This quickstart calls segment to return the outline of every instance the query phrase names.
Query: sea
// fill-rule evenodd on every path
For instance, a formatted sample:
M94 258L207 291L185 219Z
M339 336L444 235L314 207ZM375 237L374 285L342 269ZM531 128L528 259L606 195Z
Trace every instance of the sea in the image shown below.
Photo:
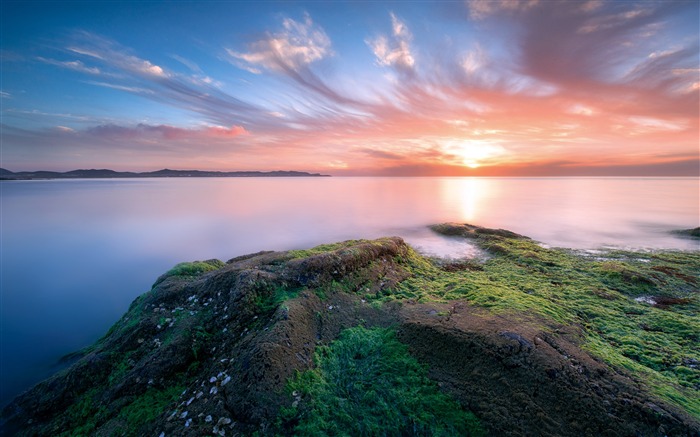
M700 184L697 178L468 178L428 177L418 178L347 177L305 178L179 178L0 181L0 407L60 368L60 357L89 345L106 333L137 296L149 290L158 276L179 262L217 258L225 261L233 257L263 250L303 249L328 242L399 235L421 252L433 256L458 258L478 255L477 249L463 240L436 235L427 227L434 223L457 222L506 229L528 236L549 247L563 247L589 251L616 248L643 250L700 250L699 241L680 237L670 231L700 226Z

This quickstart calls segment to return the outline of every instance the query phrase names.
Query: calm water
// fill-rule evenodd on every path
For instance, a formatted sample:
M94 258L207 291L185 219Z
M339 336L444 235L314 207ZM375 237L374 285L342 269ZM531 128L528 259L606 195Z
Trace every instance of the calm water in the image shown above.
M506 228L529 236L551 246L586 248L606 247L700 249L697 242L671 236L669 230L699 226L699 183L695 178L326 178L232 179L161 179L26 181L0 183L1 216L0 287L0 405L51 373L58 357L94 342L116 321L136 296L148 290L156 278L179 261L215 258L226 259L261 250L284 250L349 239L399 235L423 251L442 256L466 256L475 250L461 241L434 236L424 226L443 221L467 222L484 226Z

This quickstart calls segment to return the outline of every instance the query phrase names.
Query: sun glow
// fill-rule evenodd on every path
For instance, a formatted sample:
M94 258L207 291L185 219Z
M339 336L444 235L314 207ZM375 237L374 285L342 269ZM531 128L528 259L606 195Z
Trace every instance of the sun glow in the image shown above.
M474 140L455 139L445 142L445 149L456 157L460 164L473 169L477 168L485 164L485 162L502 155L505 153L505 149L500 145L488 140Z

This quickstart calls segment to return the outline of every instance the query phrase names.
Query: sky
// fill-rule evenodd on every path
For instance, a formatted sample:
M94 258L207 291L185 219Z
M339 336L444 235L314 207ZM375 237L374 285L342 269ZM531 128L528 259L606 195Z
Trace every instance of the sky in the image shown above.
M213 170L297 170L339 175L436 176L696 176L700 174L700 1L611 1L503 0L358 2L128 1L41 2L4 0L0 2L1 72L0 90L1 168L18 171L106 168L125 171L149 171L163 168Z

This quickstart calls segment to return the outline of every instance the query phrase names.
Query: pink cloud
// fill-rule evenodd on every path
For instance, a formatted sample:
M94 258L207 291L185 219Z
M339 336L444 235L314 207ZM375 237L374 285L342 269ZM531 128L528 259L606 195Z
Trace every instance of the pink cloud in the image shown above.
M230 137L228 138L236 137L240 135L248 135L249 133L244 127L235 125L228 128L220 126L215 126L206 128L206 132L210 135L217 137Z

